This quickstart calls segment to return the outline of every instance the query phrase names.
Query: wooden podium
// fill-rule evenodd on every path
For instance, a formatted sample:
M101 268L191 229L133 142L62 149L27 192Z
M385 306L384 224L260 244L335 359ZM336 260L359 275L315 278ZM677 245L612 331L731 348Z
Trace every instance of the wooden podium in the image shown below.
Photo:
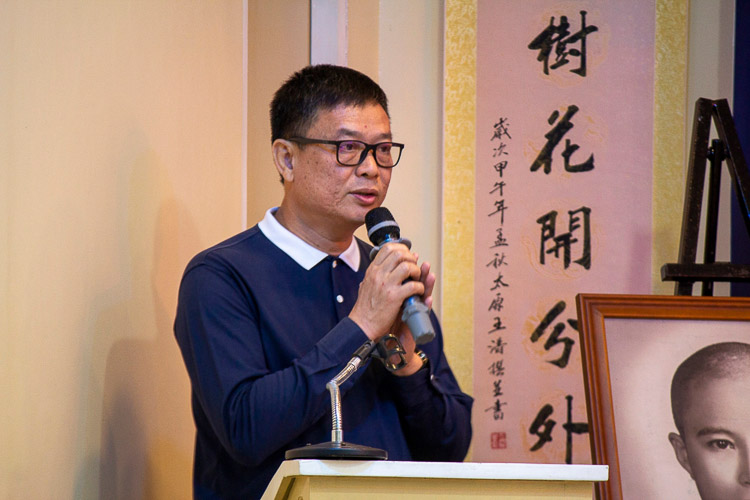
M576 465L421 462L334 460L306 460L283 461L261 500L337 500L394 498L403 499L521 499L525 498L544 499L592 499L594 482L608 480L608 465Z

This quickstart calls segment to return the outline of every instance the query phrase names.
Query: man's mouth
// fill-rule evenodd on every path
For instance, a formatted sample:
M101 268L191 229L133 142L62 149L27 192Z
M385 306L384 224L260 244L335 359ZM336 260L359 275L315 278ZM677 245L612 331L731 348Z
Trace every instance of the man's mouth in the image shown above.
M359 190L351 192L357 199L366 204L371 204L377 200L378 194L376 190Z

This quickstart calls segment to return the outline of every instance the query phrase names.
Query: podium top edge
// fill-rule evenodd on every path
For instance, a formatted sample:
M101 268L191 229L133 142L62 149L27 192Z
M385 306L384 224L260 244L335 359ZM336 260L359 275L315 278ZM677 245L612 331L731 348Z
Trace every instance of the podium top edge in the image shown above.
M284 461L276 472L261 500L277 499L276 493L282 488L288 488L295 477L304 476L395 478L498 480L590 482L608 481L609 467L605 465L588 465L504 463L450 462L363 461L357 460L331 460L297 459Z
M564 464L491 463L467 462L432 462L324 460L301 459L285 461L280 468L288 475L391 477L430 478L523 480L608 481L609 471L608 465Z

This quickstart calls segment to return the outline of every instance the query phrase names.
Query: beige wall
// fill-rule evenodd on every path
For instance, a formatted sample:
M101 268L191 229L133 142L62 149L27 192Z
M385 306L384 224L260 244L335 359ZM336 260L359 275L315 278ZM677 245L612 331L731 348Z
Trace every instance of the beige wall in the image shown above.
M412 240L414 249L422 259L430 262L435 273L440 275L441 254L442 125L442 38L442 2L431 0L381 0L378 51L380 55L379 82L388 93L393 132L395 139L406 144L401 162L394 171L386 203L401 227L402 235ZM435 293L435 310L440 314L440 289Z
M267 209L280 203L283 193L278 174L271 160L271 135L269 123L269 105L275 91L293 72L309 63L309 0L248 0L248 124L247 133L248 155L247 178L247 225L252 226L261 219Z
M3 419L0 431L0 498L189 498L191 489L192 433L188 381L171 331L179 279L190 255L241 229L243 4L240 0L217 2L186 1L128 2L71 0L64 2L4 0L0 5L0 159L2 188L0 252L2 318L2 373Z

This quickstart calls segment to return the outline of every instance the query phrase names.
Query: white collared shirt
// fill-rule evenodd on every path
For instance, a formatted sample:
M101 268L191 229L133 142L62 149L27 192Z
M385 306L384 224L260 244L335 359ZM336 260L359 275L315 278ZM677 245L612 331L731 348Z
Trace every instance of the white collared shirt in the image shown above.
M267 210L263 219L258 224L259 228L270 241L305 269L309 270L329 255L310 245L280 224L274 215L278 207ZM347 249L337 257L349 266L352 270L358 271L360 263L360 251L353 236L351 243Z

